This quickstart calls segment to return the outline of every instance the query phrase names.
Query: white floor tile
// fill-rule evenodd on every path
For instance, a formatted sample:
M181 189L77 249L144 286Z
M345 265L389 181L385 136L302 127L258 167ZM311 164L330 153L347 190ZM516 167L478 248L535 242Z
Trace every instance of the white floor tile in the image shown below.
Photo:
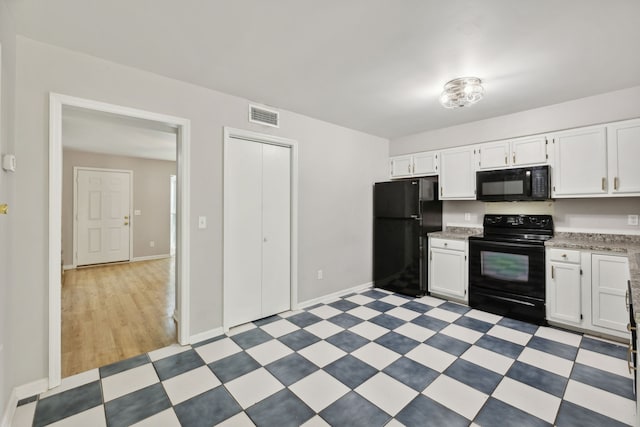
M434 308L426 313L424 313L428 316L448 322L453 322L458 319L461 315L457 313L450 311L438 308Z
M88 371L87 371L62 379L60 386L40 394L40 398L45 398L57 394L88 383L96 381L100 379L99 370L97 369L93 369Z
M454 324L450 324L450 325L441 330L440 332L451 337L456 338L460 340L468 343L473 344L484 335L477 331L464 327Z
M310 407L316 412L319 412L337 400L351 390L332 376L322 370L319 370L290 386L289 389L294 393Z
M301 427L331 427L327 422L323 420L320 416L316 415L302 425Z
M368 297L361 294L356 294L344 299L353 302L362 306L367 304L373 301L376 301L372 298Z
M17 407L10 424L11 427L31 427L33 424L35 410L37 402L33 402Z
M380 301L390 304L398 306L402 305L408 302L410 300L394 295L390 295L380 299Z
M365 362L379 370L381 370L396 360L401 357L401 355L386 348L376 343L372 342L363 346L351 353L355 357Z
M548 371L568 378L573 367L573 362L545 352L530 348L525 348L518 358L519 361L523 362Z
M382 327L373 323L365 321L359 324L349 328L349 330L370 340L374 340L389 332L388 329Z
M379 313L381 312L362 306L360 306L346 312L349 314L355 316L364 320L368 320L381 314Z
M259 345L258 345L246 350L247 353L262 365L264 366L294 352L284 344L277 340L272 340Z
M386 427L406 427L406 426L395 419L391 419L385 426Z
M225 386L238 402L244 410L256 403L284 388L285 387L264 368L260 368L224 384Z
M422 343L406 354L407 357L421 364L437 371L442 372L452 364L456 359L456 357L446 352Z
M230 328L228 332L227 333L228 336L232 336L251 330L256 328L256 325L251 322L250 322L248 323L247 323Z
M106 427L106 421L104 407L101 405L82 412L49 425L51 427L84 427L88 426L95 427Z
M550 423L554 422L558 410L561 402L560 398L505 376L497 387L492 396L510 405L544 420Z
M104 400L106 402L159 382L159 379L152 364L149 363L102 379L102 385Z
M316 323L305 328L306 331L311 333L317 336L322 339L325 339L335 334L344 330L343 328L333 323L326 320L321 321Z
M192 370L164 381L163 385L168 396L174 406L182 402L216 387L221 384L217 377L213 373L208 366L204 366Z
M470 420L473 420L488 398L487 395L469 386L451 378L445 375L441 375L428 386L423 392L423 394Z
M473 309L464 314L469 317L489 323L495 324L502 319L502 316L497 315L489 313L474 309Z
M558 342L576 347L579 347L583 336L579 334L548 327L540 326L534 335Z
M318 366L323 367L347 354L344 351L325 341L320 341L297 352Z
M309 310L309 312L323 319L327 319L340 314L342 313L342 311L330 306L326 305L321 306L311 310Z
M401 307L397 307L393 309L386 312L386 314L393 316L402 320L409 321L416 318L420 316L421 314L415 311L411 310Z
M573 380L569 380L565 393L564 399L568 401L622 422L631 425L635 425L635 403L634 401L582 383Z
M239 413L234 416L229 418L221 423L217 424L216 423L216 427L254 427L255 425L244 411Z
M432 307L436 307L444 303L445 301L439 298L434 297L430 296L424 296L420 298L416 301L421 303L426 304Z
M395 332L403 335L418 341L423 342L437 333L427 328L422 327L412 323L405 323L394 330Z
M504 327L500 325L494 325L486 334L489 335L518 344L524 346L528 343L532 336L532 335L519 331L509 328Z
M180 427L181 425L173 409L169 407L169 409L163 411L150 417L143 420L133 425L132 427L156 427L160 426L165 427Z
M282 319L262 326L260 328L275 338L283 336L296 330L300 329L299 327L285 319Z
M191 346L182 346L179 344L172 344L172 345L156 350L149 352L148 355L151 361L153 362L173 355L178 354L191 349Z
M375 375L355 389L356 392L392 416L394 416L418 395L418 392L399 382L388 375L382 372Z
M466 352L461 355L461 359L463 359L502 375L506 373L514 362L514 360L510 358L489 350L475 346L471 346Z
M242 350L234 341L229 338L224 338L194 349L207 364L224 358L242 351Z
M632 377L628 369L628 361L621 359L580 348L578 351L576 362L603 370L628 378Z

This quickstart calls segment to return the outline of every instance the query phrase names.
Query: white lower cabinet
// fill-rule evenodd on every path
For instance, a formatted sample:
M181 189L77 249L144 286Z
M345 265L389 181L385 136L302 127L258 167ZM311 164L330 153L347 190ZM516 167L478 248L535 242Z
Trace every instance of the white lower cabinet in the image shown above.
M467 291L468 287L468 264L467 260L468 246L466 241L434 238L429 237L429 279L428 288L429 292L444 297L467 303L468 299Z
M546 248L546 306L547 320L553 323L579 328L588 332L607 334L625 338L629 336L626 326L628 322L628 314L626 310L625 293L629 276L628 257L554 248Z

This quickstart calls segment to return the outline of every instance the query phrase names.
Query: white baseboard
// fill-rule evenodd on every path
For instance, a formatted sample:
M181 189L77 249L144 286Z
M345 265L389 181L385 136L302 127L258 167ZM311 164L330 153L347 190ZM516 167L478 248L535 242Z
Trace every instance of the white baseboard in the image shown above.
M335 299L348 294L361 291L373 287L372 281L367 283L350 288L339 291L333 293L309 300L303 302L299 302L296 307L292 308L293 310L301 309L312 306L316 304L321 303Z
M213 338L218 336L224 334L224 331L222 327L218 327L210 330L193 335L190 337L189 344L193 344Z
M39 380L13 388L10 394L0 426L3 427L10 427L19 400L21 400L47 391L48 387L48 379L44 378Z
M170 258L172 256L169 254L162 254L160 255L154 255L148 256L136 257L132 258L131 262L136 262L153 260Z
M63 270L69 270L76 269L76 265L70 264L68 265L63 265Z

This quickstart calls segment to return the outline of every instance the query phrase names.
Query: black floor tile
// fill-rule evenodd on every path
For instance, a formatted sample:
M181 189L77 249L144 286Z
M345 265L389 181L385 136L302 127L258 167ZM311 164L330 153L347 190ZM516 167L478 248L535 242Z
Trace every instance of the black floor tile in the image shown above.
M320 412L321 417L332 426L370 427L384 426L391 418L389 415L353 391L347 394Z
M138 367L151 362L147 354L146 353L141 355L118 362L99 368L99 372L101 379L133 368Z
M369 322L374 323L387 329L391 330L395 329L406 322L395 317L385 314L381 314L368 320Z
M248 331L237 334L230 337L234 342L244 350L246 350L250 348L266 342L274 338L259 328L255 328Z
M465 316L462 316L452 323L471 329L472 329L478 332L485 333L489 331L494 325L490 323L486 322L473 318Z
M423 315L411 320L411 322L437 332L441 330L445 327L449 325L449 323L432 317L427 315Z
M34 402L38 400L38 395L35 395L33 396L19 400L17 404L18 407L30 403Z
M527 427L543 427L552 425L543 420L527 413L496 399L490 397L478 414L475 419L476 423L482 426Z
M506 376L535 388L541 390L558 397L563 397L568 380L567 378L519 361L515 361L507 372Z
M521 332L527 333L533 335L537 330L539 326L525 322L505 317L496 323L502 326L517 330Z
M613 419L583 407L564 400L563 400L560 406L557 417L555 422L555 426L560 427L618 427L628 426Z
M363 319L357 317L347 313L342 313L332 317L327 320L333 323L346 329L350 328L364 321Z
M211 363L208 365L221 382L227 382L246 374L261 367L261 365L245 352L240 352Z
M471 423L466 418L421 394L419 395L396 415L397 420L406 426L445 427L467 427Z
M350 301L344 300L342 299L328 304L329 306L342 311L348 311L354 308L359 307L359 305Z
M347 355L326 366L324 370L333 376L351 389L354 389L378 373L378 370L357 358L351 355Z
M423 314L434 308L426 304L416 301L411 301L402 305L401 307L407 309Z
M246 411L251 420L258 426L298 427L314 416L315 412L307 405L288 389L283 389L249 408Z
M575 363L572 371L570 377L572 379L632 400L635 400L633 380L631 378L627 378L602 370L588 366L579 363Z
M443 309L459 314L464 314L470 311L470 307L460 304L448 301L437 307Z
M578 348L541 337L533 336L527 344L528 347L548 353L569 360L575 360L577 354Z
M307 312L303 312L294 315L287 318L287 320L301 328L304 328L316 323L322 321L323 319L311 313Z
M383 372L397 380L419 392L421 392L434 380L440 375L440 373L414 361L405 357L401 357L383 370Z
M326 341L348 353L350 353L370 342L369 340L349 331L342 331L326 339Z
M373 309L380 312L385 312L393 309L397 306L378 300L365 304L365 307Z
M205 364L203 360L195 350L192 349L163 359L158 360L153 363L159 378L163 381L183 373L199 367Z
M95 381L46 398L41 399L37 402L35 411L33 427L44 426L74 415L102 404L102 391L100 381Z
M310 333L303 329L300 329L280 337L277 339L293 350L297 351L317 342L321 340L315 334Z
M223 386L215 388L184 402L183 402L173 408L182 427L209 427L219 423L233 416L242 411L241 407Z
M514 359L518 357L524 349L524 346L519 345L512 342L488 335L483 335L479 340L475 342L475 345L508 357Z
M438 334L434 335L425 341L425 343L431 346L439 349L455 356L460 356L467 350L471 347L471 344L443 334Z
M107 424L111 427L128 426L163 411L171 406L169 399L162 385L158 383L105 403L105 410Z
M407 353L420 344L419 342L405 336L392 331L380 337L373 342L375 342L395 352L403 355Z
M316 365L297 353L293 353L267 365L265 368L285 386L289 386L319 369Z
M594 339L584 336L581 341L580 347L591 351L596 352L614 357L621 359L627 359L627 347L625 346L615 344Z
M462 359L458 359L444 371L444 374L488 395L492 393L503 378L503 376L480 366Z
M389 295L390 294L373 289L362 293L362 295L375 299L380 299L385 297Z

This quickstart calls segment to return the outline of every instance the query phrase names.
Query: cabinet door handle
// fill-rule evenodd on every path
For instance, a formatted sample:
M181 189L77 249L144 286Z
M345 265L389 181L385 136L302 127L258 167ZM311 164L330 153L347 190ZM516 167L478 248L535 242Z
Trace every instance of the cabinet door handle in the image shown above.
M627 312L629 311L629 291L628 289L625 293L625 304Z
M631 374L634 370L638 370L637 369L634 365L633 367L632 358L632 353L637 353L637 351L632 349L631 343L630 345L629 343L627 354L627 358L629 373Z
M513 153L513 159L512 157L513 161L513 164L516 164L516 153Z
M602 179L602 189L603 191L606 190L606 179L604 176Z
M614 177L614 190L618 190L618 177Z
M504 160L505 165L509 164L508 163L508 157L506 154Z
M552 264L551 269L551 278L554 279L555 277L555 268Z
M409 164L408 167L408 172L411 173L411 164Z
M434 259L433 258L433 251L430 251L430 260Z

